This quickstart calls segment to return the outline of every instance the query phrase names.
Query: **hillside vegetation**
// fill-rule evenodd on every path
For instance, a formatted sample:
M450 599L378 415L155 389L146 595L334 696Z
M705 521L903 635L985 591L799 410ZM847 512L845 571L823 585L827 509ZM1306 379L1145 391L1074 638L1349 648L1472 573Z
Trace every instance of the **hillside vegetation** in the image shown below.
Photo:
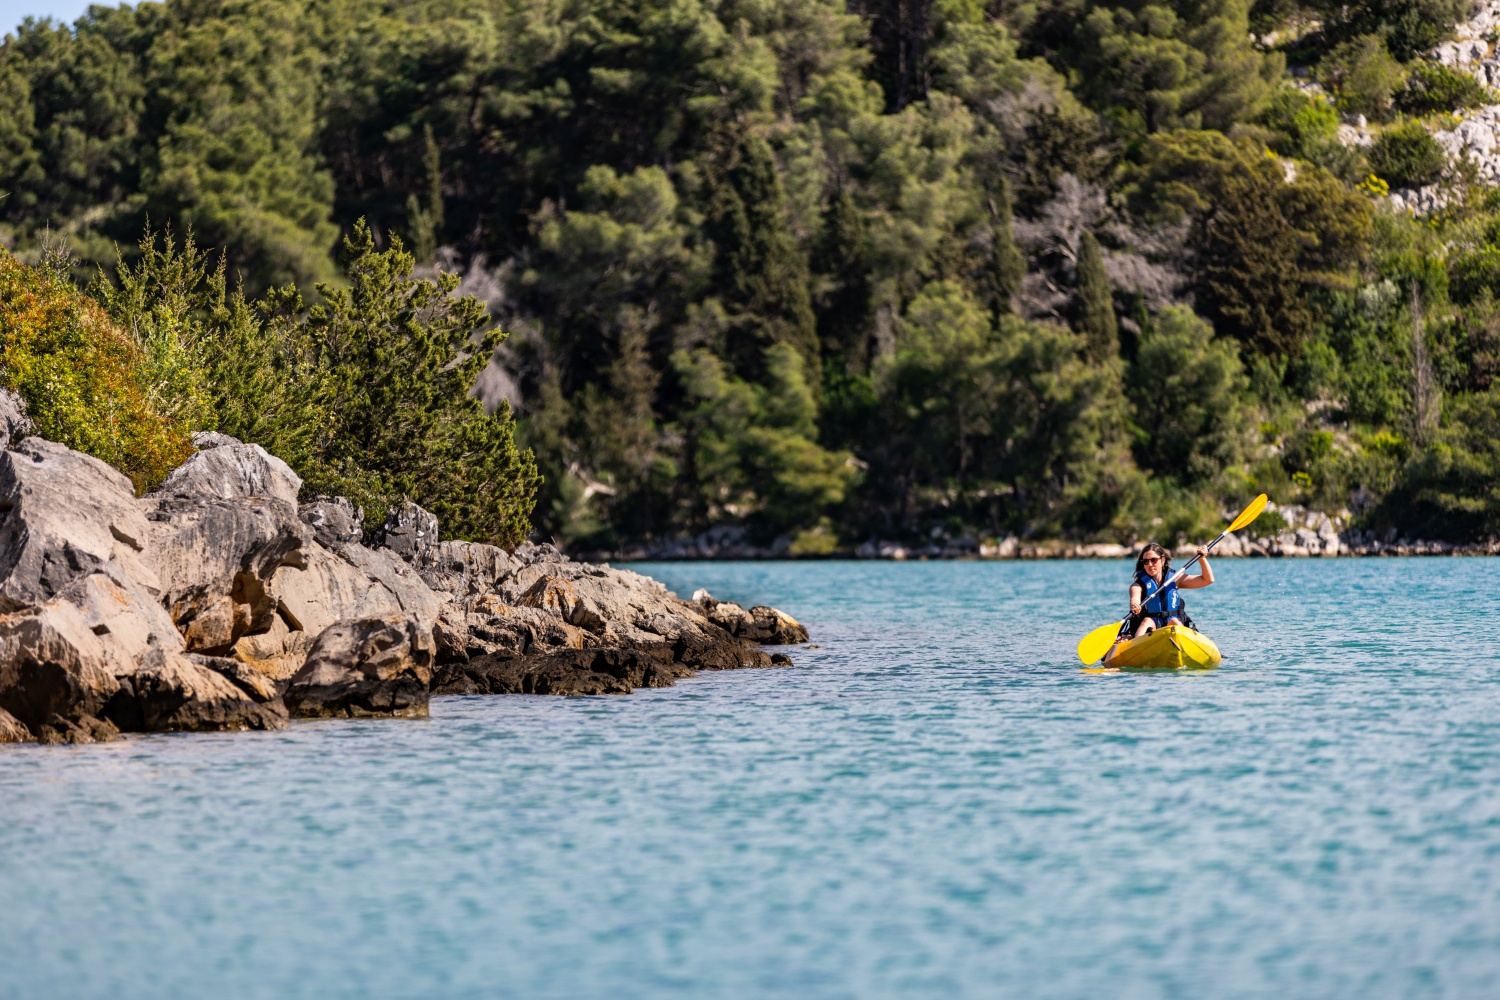
M402 495L434 508L450 531L513 542L527 526L581 548L610 547L732 523L813 554L867 539L1017 535L1110 540L1201 535L1253 491L1331 511L1349 507L1365 527L1460 541L1500 534L1500 197L1484 164L1456 156L1446 134L1499 98L1475 59L1427 59L1474 11L1461 0L1383 0L1358 4L921 0L176 0L92 11L73 25L26 21L0 48L0 223L20 260L66 240L75 272L143 357L184 360L143 390L172 427L218 426L281 453L317 490L353 493L373 516ZM23 380L6 339L6 377L39 409L51 388ZM142 234L152 226L188 233L214 256ZM463 394L475 381L494 418Z

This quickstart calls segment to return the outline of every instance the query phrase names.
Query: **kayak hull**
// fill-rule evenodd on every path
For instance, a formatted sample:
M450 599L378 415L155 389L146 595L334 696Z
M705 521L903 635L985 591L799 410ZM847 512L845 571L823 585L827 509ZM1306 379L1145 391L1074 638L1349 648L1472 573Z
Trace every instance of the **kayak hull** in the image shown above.
M1209 638L1185 626L1166 626L1117 646L1104 661L1104 666L1123 669L1210 669L1218 666L1222 659L1219 649Z

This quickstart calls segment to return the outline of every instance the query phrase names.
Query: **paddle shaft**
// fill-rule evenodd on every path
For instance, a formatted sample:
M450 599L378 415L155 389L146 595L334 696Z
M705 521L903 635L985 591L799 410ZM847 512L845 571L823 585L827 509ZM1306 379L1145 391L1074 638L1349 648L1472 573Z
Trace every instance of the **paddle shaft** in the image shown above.
M1104 656L1124 639L1123 631L1132 616L1128 615L1119 622L1102 626L1094 630L1080 640L1077 651L1080 658L1085 664L1089 664ZM1268 497L1262 493L1236 517L1218 536L1203 547L1205 555L1231 533L1247 526L1255 520L1268 504ZM1158 594L1169 584L1175 584L1201 556L1197 554L1167 581L1158 588Z

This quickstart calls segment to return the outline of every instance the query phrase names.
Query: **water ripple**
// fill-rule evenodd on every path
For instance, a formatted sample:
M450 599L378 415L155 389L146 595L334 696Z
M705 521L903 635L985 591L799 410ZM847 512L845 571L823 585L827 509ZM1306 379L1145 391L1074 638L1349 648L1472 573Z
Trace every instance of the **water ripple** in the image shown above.
M821 648L796 650L793 669L710 674L625 698L437 698L430 721L299 724L287 733L149 737L83 748L0 747L0 997L828 997L1471 997L1500 995L1500 653L1495 560L1221 561L1220 586L1191 596L1194 614L1225 650L1225 666L1208 674L1084 675L1071 656L1076 637L1119 611L1124 564L666 564L649 568L681 593L705 585L721 598L774 603L803 617Z

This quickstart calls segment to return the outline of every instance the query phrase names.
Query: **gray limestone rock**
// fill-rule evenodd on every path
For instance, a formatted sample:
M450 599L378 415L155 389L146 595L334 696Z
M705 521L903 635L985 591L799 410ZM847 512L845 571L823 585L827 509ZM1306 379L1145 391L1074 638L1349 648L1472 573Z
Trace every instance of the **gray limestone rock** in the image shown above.
M112 722L85 715L72 720L58 715L54 715L38 728L36 738L39 743L50 745L73 744L89 744L99 742L108 742L118 738L120 731Z
M709 620L734 636L757 644L792 644L806 642L808 638L807 630L794 619L779 610L766 606L756 606L747 611L736 604L720 601L708 613Z
M516 565L504 550L494 545L461 541L444 541L427 548L414 563L422 579L432 590L446 594L451 600L493 592L501 580L505 578Z
M199 666L216 672L234 684L255 701L265 703L279 700L279 687L274 678L257 669L255 665L233 657L216 657L190 653L187 658Z
M87 717L104 719L124 731L272 728L278 720L222 677L192 662L183 652L183 640L163 607L148 593L111 566L75 580L51 600L39 606L0 617L0 705L39 736L54 716L77 723Z
M46 602L78 578L110 563L148 590L158 590L159 580L141 557L149 537L148 523L136 501L130 480L101 461L39 437L29 437L10 450L0 453L0 612L20 610Z
M389 549L409 562L416 562L430 549L438 543L438 522L436 517L416 504L407 500L397 509L389 513L383 526L376 532L372 547Z
M7 389L0 389L0 451L12 447L34 432L34 425L27 414L25 401L15 393Z
M302 481L284 461L268 453L259 445L242 443L224 434L195 434L195 443L200 449L174 471L152 493L161 497L203 499L271 498L296 507Z
M298 517L295 508L283 501L267 498L153 497L148 497L151 532L148 558L160 582L162 598L192 651L225 655L242 636L271 629L280 604L273 582L283 567L304 567L313 556L312 532Z
M133 674L122 680L120 690L105 707L104 715L123 730L162 731L192 731L273 730L287 727L287 712L279 701L260 702L220 673L195 662L184 655L157 649L149 651Z
M361 509L345 497L320 497L299 506L300 519L312 528L317 541L327 548L336 550L346 545L360 542L363 535L363 514Z
M291 680L282 697L293 716L308 718L384 716L426 718L435 649L430 626L411 616L391 615L338 622L319 634L303 666Z
M221 435L198 435L198 451L149 496L137 501L126 478L91 457L33 436L0 453L0 740L34 738L46 742L89 742L131 731L277 729L295 716L425 716L433 667L480 663L452 683L474 689L582 694L667 684L693 671L770 665L756 642L797 641L799 625L773 609L681 601L658 582L631 572L571 561L551 545L523 544L514 556L487 544L436 541L437 521L414 504L396 512L373 549L358 543L358 513L344 500L324 499L296 507L297 478L262 450Z

